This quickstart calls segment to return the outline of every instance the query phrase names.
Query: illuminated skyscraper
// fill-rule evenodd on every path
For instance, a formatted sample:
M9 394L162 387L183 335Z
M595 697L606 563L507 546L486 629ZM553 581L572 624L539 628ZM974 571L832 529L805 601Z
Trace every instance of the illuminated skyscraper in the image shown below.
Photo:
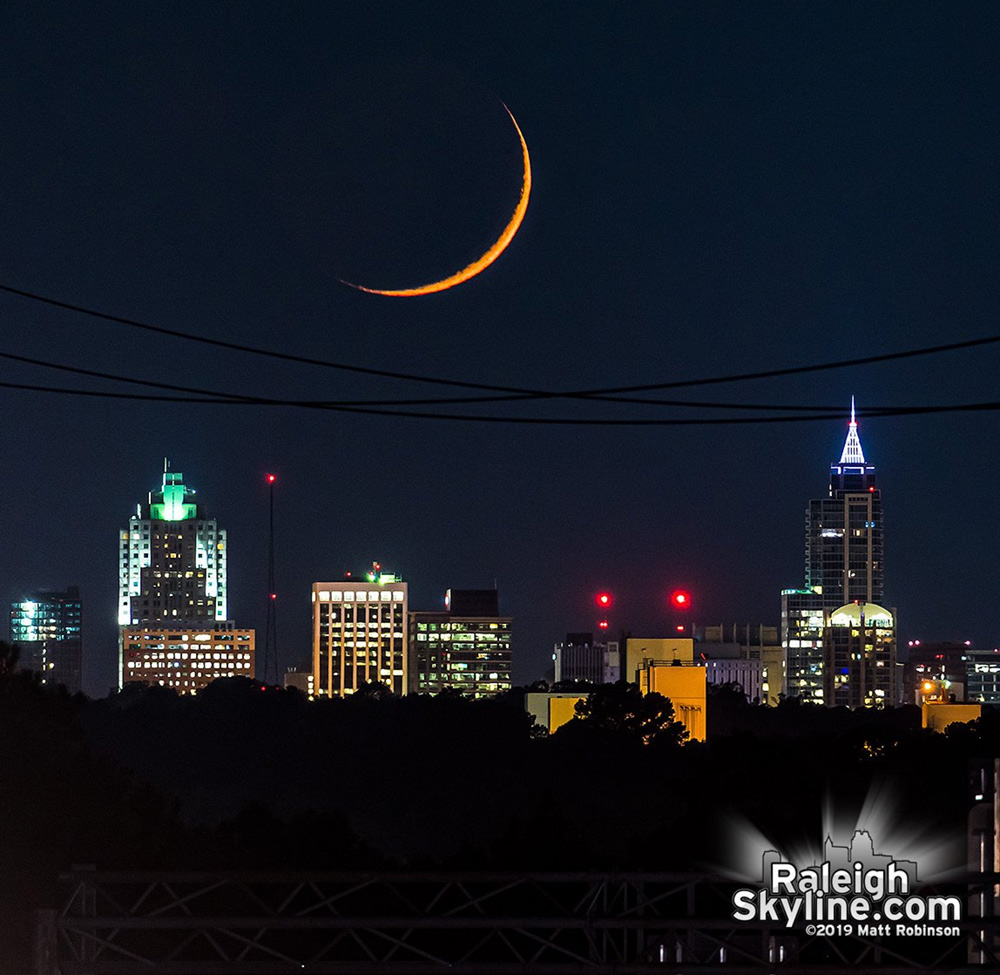
M122 626L211 626L227 619L226 579L227 571L226 534L194 499L195 490L185 485L182 473L170 471L166 462L161 490L150 492L147 504L139 504L127 527L120 534L119 602L118 622Z
M64 591L36 591L11 604L10 627L10 642L17 644L20 652L19 664L22 669L38 671L44 683L64 685L71 693L81 692L82 681L82 606L78 588L74 586Z
M849 603L880 604L883 597L884 569L884 536L881 493L876 483L874 466L867 462L859 437L853 397L847 437L839 461L831 465L827 497L810 500L806 514L805 565L805 588L782 591L782 643L786 653L788 694L830 705L828 661L832 640L824 635L834 611Z
M313 673L315 693L327 696L345 696L353 693L364 683L381 682L397 694L407 694L408 682L407 584L397 576L381 572L377 563L365 578L333 582L316 582L312 588L313 614Z
M236 630L227 613L227 534L195 499L195 490L184 484L182 473L171 471L165 461L161 489L149 493L148 503L139 505L120 535L119 599L120 651L119 683L138 681L167 685L191 694L217 676L254 676L254 631Z
M866 461L858 435L853 399L847 438L839 462L831 465L828 497L810 501L807 514L805 575L807 589L816 589L822 597L823 607L832 609L853 601L880 603L883 596L883 529L881 496L875 480L875 467Z

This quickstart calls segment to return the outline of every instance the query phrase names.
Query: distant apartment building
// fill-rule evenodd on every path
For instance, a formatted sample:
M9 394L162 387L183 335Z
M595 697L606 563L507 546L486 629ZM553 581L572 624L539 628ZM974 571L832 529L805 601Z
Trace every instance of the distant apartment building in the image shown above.
M409 613L409 631L411 660L409 684L412 693L435 694L447 689L457 690L472 698L491 697L511 689L511 617L500 615L497 589L481 590L448 589L444 611L414 611Z
M10 605L10 640L19 647L19 667L40 673L43 683L64 685L72 694L82 691L83 650L82 645L82 604L78 587L72 586L63 591L43 590L30 592Z
M395 574L383 573L377 565L367 576L332 582L317 582L312 585L312 670L314 693L331 697L342 697L352 694L366 683L379 682L401 696L409 691L408 586Z
M119 687L134 681L169 686L183 693L194 693L217 676L255 676L254 631L239 628L228 617L227 534L196 499L196 492L165 461L161 487L149 493L147 503L138 505L128 524L119 534Z
M617 641L595 641L592 632L567 633L565 641L554 646L553 656L554 680L556 684L564 682L582 682L594 684L614 683L620 679L621 671L619 645Z

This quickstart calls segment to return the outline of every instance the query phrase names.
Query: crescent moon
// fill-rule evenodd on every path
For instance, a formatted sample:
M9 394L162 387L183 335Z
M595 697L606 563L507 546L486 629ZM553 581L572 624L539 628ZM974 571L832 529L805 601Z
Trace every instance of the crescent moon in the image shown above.
M394 290L385 290L367 287L341 279L343 283L365 293L396 297L412 297L444 291L464 282L476 276L491 264L502 254L516 234L523 220L527 209L531 187L531 164L527 146L519 125L508 107L504 103L504 108L510 117L520 141L523 157L523 176L520 197L510 220L495 243L480 257L461 270L444 279L424 285L411 288Z

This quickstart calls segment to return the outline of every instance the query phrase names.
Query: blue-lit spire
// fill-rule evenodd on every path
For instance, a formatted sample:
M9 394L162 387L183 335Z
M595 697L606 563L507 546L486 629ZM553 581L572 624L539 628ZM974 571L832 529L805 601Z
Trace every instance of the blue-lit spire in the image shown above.
M851 411L851 416L848 433L840 460L840 465L865 465L865 458L857 431L857 425L854 396L852 394Z

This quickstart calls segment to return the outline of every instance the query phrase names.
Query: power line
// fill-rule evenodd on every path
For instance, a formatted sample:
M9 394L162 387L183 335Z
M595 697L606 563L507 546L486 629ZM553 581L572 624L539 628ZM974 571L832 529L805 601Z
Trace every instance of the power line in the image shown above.
M64 364L8 352L0 352L0 358L74 374L134 385L217 398L230 398L236 400L247 400L253 403L263 403L268 399L162 382ZM843 406L727 403L681 400L648 399L635 397L596 398L594 402L604 402L696 408L788 412L828 412L837 416L843 412ZM296 400L295 404L303 406L380 406L444 405L488 402L523 401L522 397L446 397L442 398L338 400ZM287 405L289 401L282 399L281 404Z
M317 408L434 405L484 402L478 398L448 398L339 400L291 399L256 396L161 382L65 364L7 352L0 352L0 358L78 375L175 392L193 394L199 398L208 397L214 402L225 399L247 402L252 405L278 405ZM843 414L843 406L729 403L701 401L634 398L621 398L606 399L598 398L593 401L694 408L803 413L829 413L836 416ZM867 416L880 415L891 410L906 410L912 407L868 407ZM488 402L496 402L505 398L488 398Z
M0 291L58 308L71 311L120 325L170 337L273 359L392 379L519 395L526 399L545 398L610 398L617 394L641 392L771 378L851 367L962 350L1000 342L1000 335L996 335L920 348L814 364L710 377L623 386L570 391L541 390L482 383L380 369L298 355L214 338L155 325L108 313L0 284Z
M288 400L254 397L234 397L228 394L213 396L179 396L87 390L0 381L0 388L103 399L213 405L306 408L353 414L389 416L433 420L529 425L615 426L718 426L822 421L829 422L831 417L828 413L757 417L669 418L648 419L529 417L442 413L340 406L314 401ZM960 412L987 412L1000 410L1000 401L915 407L895 407L858 410L858 418L873 418Z
M155 325L108 313L0 284L0 291L65 310L71 311L127 327L183 340L274 359L374 376L465 388L514 393L526 393L542 395L539 391L456 380L444 379L366 367L277 351L223 340Z

